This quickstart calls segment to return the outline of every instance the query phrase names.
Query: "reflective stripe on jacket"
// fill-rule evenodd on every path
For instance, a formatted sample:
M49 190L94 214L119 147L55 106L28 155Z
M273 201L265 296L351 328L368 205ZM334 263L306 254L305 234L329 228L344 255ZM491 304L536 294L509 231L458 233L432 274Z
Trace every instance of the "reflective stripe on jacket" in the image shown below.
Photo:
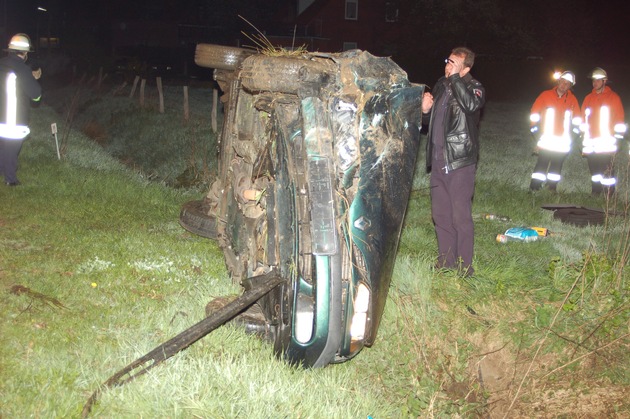
M28 124L31 105L31 101L38 101L41 97L41 87L33 75L32 70L16 53L10 51L8 55L0 59L0 136L7 139L20 140L26 137L29 133Z
M0 137L8 139L15 139L20 140L25 138L30 133L30 129L26 126L17 124L17 76L13 73L8 73L6 81L6 96L5 100L6 112L5 123L0 123Z
M574 94L570 91L559 97L555 88L543 92L538 96L531 109L530 119L532 126L532 132L537 133L538 137L537 145L540 149L557 152L568 153L571 148L573 126L582 122L579 119L574 121L574 117L579 118L579 104Z
M597 93L595 89L586 97L582 106L582 112L584 121L581 128L583 132L583 147L582 151L584 154L599 153L615 153L618 149L617 142L617 138L623 138L626 131L626 126L624 120L624 110L619 96L607 86L606 85L601 93Z

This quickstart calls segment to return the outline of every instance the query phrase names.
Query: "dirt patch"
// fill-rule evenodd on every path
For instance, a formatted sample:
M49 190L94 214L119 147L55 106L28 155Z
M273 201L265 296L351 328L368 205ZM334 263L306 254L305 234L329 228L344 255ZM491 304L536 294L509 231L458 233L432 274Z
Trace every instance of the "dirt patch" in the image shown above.
M546 376L551 366L559 363L555 354L540 355L533 360L530 351L518 351L510 344L501 341L497 332L490 331L473 335L469 340L479 348L478 354L469 359L469 374L477 377L477 381L486 397L486 413L488 418L547 418L568 417L591 418L630 418L630 405L626 400L630 390L630 386L620 386L600 381L591 381L587 379L580 379L567 371L567 377L552 379Z
M627 402L627 396L630 391L630 387L621 387L601 386L597 383L592 383L588 389L577 390L573 389L551 389L539 394L537 399L528 404L524 410L522 405L518 411L523 413L519 417L551 417L608 418L630 418L630 407Z
M106 145L108 139L107 130L102 125L95 121L88 121L80 130L87 136L98 144L102 146Z

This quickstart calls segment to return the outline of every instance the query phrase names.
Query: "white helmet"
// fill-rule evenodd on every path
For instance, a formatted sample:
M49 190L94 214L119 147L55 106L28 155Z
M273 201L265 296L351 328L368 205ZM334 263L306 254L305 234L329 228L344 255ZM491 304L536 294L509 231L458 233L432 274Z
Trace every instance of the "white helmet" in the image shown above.
M31 52L31 43L30 39L27 34L22 33L18 33L12 37L10 41L8 46L8 50L17 51L27 52Z
M574 73L570 71L564 71L557 77L558 81L559 79L563 79L569 81L573 87L576 83L576 78Z
M606 71L601 68L597 67L592 71L592 72L590 76L591 79L596 80L604 80L608 79Z

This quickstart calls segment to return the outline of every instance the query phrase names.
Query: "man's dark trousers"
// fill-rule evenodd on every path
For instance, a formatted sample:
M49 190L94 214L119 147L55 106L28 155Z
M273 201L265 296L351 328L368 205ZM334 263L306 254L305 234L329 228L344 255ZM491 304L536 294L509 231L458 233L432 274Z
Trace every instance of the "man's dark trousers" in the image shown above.
M438 242L438 267L458 269L469 276L473 274L472 264L474 243L474 228L472 216L472 200L474 192L476 165L471 165L448 172L433 165L430 180L433 219Z

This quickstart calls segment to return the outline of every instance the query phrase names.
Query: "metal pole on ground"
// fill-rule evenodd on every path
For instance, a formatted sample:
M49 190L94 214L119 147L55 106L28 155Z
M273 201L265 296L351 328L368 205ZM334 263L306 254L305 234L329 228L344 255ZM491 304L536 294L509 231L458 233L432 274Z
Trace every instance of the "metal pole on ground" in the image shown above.
M56 148L58 159L61 160L59 146L58 142L57 129L57 125L56 123L52 123L51 126L51 132L55 139Z

